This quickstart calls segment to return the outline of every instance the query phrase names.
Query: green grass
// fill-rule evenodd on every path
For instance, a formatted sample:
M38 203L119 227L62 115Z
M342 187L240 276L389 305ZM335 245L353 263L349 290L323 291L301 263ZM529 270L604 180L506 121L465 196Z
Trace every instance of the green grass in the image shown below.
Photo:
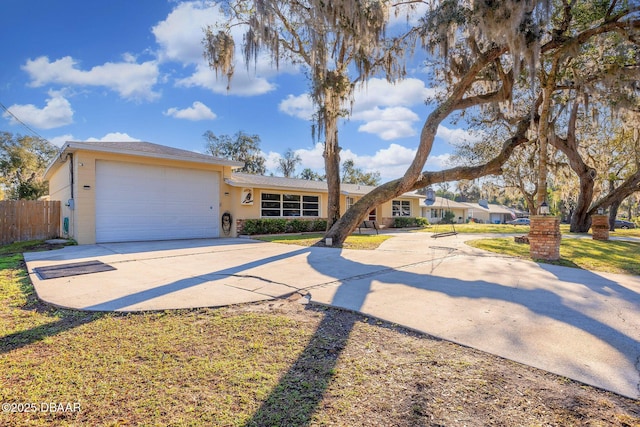
M561 259L550 263L599 271L640 275L640 243L609 240L610 241L599 241L587 239L562 238L560 252ZM481 249L522 258L530 259L529 245L515 243L513 238L496 238L494 239L485 239L473 240L466 242L471 246Z
M421 335L375 319L367 319L354 313L281 300L219 309L182 310L133 314L95 313L59 309L40 302L28 278L22 257L13 246L0 255L0 404L49 402L80 407L80 412L0 412L1 426L68 426L91 425L107 426L162 425L185 426L214 425L218 426L415 425L455 425L459 419L476 420L479 424L514 425L577 425L585 419L597 419L608 425L632 425L636 408L635 402L471 349ZM571 413L566 413L564 400L571 401ZM37 243L19 246L23 249L39 247Z
M640 228L635 228L637 229L617 229L613 232L610 232L610 236L639 237L640 239Z
M525 234L529 232L530 226L517 225L517 226L506 224L490 224L468 223L466 224L454 224L455 229L458 233L483 234ZM640 237L640 228L635 229L617 229L609 234L612 236L627 237ZM448 224L434 224L424 229L416 231L421 232L435 232L450 231L452 226ZM569 224L560 224L560 229L561 233L566 234L570 233L569 228Z
M377 235L369 234L363 234L361 235L355 234L347 237L342 247L348 249L360 249L367 250L376 249L384 241L392 237L384 234ZM312 246L318 243L324 235L319 233L318 234L288 235L262 236L255 239L259 240L276 243L289 244L293 244L303 246Z
M500 234L509 233L529 233L529 226L502 224L490 224L468 223L466 224L457 224L453 225L457 233L496 233ZM452 229L452 225L448 224L434 224L429 227L418 231L435 232L440 232L449 231Z
M232 316L225 308L121 315L58 309L38 302L26 273L21 255L0 255L0 402L37 402L80 403L81 413L15 414L0 413L0 425L103 425L170 424L179 425L243 425L278 383L279 378L295 360L308 342L314 330L301 327L296 320L267 313L245 313ZM17 247L24 249L30 245L21 245L5 252L14 252Z

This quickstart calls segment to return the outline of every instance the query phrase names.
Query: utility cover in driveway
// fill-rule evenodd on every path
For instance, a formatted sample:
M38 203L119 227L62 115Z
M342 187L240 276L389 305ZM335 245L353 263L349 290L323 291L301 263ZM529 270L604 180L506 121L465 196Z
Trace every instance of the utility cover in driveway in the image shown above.
M95 273L116 270L116 268L96 260L91 261L51 266L39 267L34 269L37 274L44 280L49 279Z

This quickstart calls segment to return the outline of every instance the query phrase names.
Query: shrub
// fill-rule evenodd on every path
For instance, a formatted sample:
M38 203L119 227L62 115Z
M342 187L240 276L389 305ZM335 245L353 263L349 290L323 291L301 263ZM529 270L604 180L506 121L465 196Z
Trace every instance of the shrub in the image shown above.
M264 218L262 219L248 219L244 221L243 234L249 235L264 234L300 233L309 231L314 232L318 231L325 232L328 221L321 219L303 219L297 218L289 220L282 218Z
M445 224L453 224L455 219L455 214L451 211L446 211L440 223Z
M399 228L420 227L425 227L430 224L427 219L422 217L394 217L394 221L392 225L393 228Z
M289 233L297 233L304 232L308 231L309 227L309 221L307 221L299 219L295 219L288 221L286 225L286 232Z
M427 218L421 217L417 217L415 218L416 222L416 226L424 228L425 227L429 226L430 224Z
M327 227L327 220L323 219L315 219L309 221L309 227L308 231L315 232L322 232L326 231Z

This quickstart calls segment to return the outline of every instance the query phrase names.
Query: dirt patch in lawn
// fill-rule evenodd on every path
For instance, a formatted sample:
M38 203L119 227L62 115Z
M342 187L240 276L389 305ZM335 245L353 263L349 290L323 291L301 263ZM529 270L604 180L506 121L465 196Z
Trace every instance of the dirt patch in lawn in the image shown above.
M347 311L299 303L300 294L288 299L233 307L228 313L256 312L283 315L296 320L300 327L315 331L308 345L291 368L281 379L276 388L247 425L269 425L283 422L292 425L409 426L564 425L640 426L640 407L638 402L540 370L422 334L382 321ZM301 384L310 389L307 395L313 406L300 414L299 388ZM292 418L282 417L297 411L299 416Z

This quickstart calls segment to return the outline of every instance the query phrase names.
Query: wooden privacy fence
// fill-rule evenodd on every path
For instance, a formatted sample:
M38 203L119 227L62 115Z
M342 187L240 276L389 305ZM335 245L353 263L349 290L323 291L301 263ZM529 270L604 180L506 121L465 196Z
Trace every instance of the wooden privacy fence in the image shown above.
M53 238L60 236L60 218L61 206L59 201L43 201L19 200L17 201L0 201L0 244L4 244L21 241Z

